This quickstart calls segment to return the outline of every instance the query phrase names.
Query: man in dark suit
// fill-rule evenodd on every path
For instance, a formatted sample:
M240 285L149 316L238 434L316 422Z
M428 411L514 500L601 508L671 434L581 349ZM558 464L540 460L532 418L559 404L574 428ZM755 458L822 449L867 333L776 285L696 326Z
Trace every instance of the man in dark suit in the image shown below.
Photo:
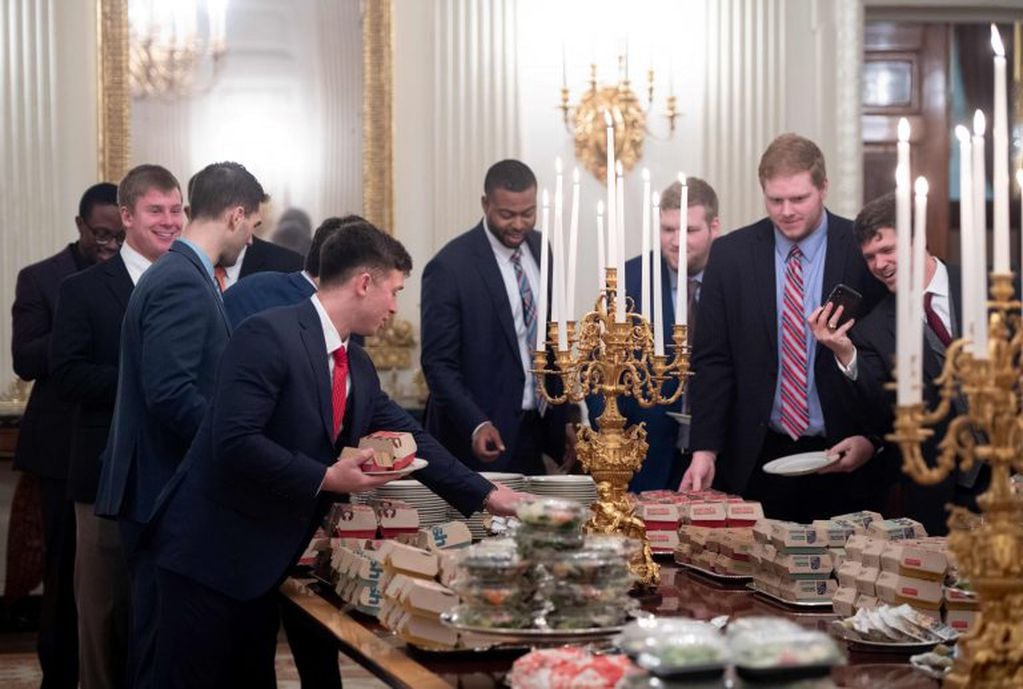
M693 459L680 488L707 488L713 479L721 488L762 502L769 517L803 521L863 506L847 498L849 479L823 475L791 477L769 475L759 469L771 459L803 452L831 449L838 453L873 454L874 446L864 435L860 422L851 412L841 372L820 353L806 320L841 282L860 292L868 309L878 301L884 288L869 274L852 233L852 222L827 212L824 206L828 185L823 156L813 141L788 133L775 139L761 157L758 173L769 217L715 241L703 282L694 346L691 387Z
M871 273L886 286L889 292L873 310L858 322L849 321L837 327L841 315L826 304L810 318L815 337L834 354L834 361L855 389L862 414L870 420L875 434L881 438L893 431L895 395L885 387L892 379L896 344L895 339L896 277L900 260L897 251L894 193L889 193L870 202L859 213L854 224L855 235ZM957 267L946 264L928 253L924 277L926 283L922 313L925 320L923 353L925 402L931 408L938 405L940 394L933 382L942 372L947 344L961 335L960 274ZM976 508L975 496L988 477L974 472L955 472L939 484L923 487L901 473L902 457L896 445L888 444L881 455L870 461L883 464L885 486L899 483L898 511L923 523L929 534L939 535L947 533L945 505L951 503ZM935 428L935 433L923 446L923 455L930 465L935 465L940 440L945 436L947 420ZM861 466L843 458L832 469L847 472L858 470Z
M426 429L469 468L543 474L542 452L559 460L574 457L574 446L566 447L566 412L563 406L547 406L539 397L535 377L531 372L536 328L546 328L548 313L538 313L540 237L533 229L536 216L536 178L527 166L516 160L503 160L487 170L482 201L484 217L479 225L449 242L424 268L421 296L422 366L430 392L426 408Z
M224 305L233 329L247 317L273 307L294 304L307 299L315 293L318 285L320 252L325 241L345 223L363 219L355 214L342 217L328 217L317 229L305 259L303 270L288 273L280 272L263 272L250 276L224 294Z
M180 470L158 527L161 604L159 671L166 687L196 689L228 686L273 687L276 622L275 590L338 494L365 491L389 480L364 474L359 466L371 453L339 460L340 451L374 430L409 431L415 436L419 454L431 464L414 475L466 515L485 506L497 513L509 514L520 497L506 488L498 488L460 464L382 392L371 359L349 339L353 332L371 336L396 310L396 300L412 261L400 243L365 222L346 225L322 248L320 291L306 302L265 311L246 320L234 334L224 354L210 411Z
M161 166L145 165L131 170L122 182L125 242L112 259L69 277L61 285L51 347L51 377L64 399L73 404L71 457L68 482L77 524L74 583L78 614L81 689L129 686L127 672L130 620L130 590L126 565L117 523L97 517L93 511L100 471L100 458L107 442L116 396L121 326L133 286L153 261L166 252L181 230L183 220L177 179ZM122 224L115 185L109 185L109 203L119 228Z
M119 520L132 586L134 662L133 687L144 689L153 686L157 600L155 563L146 536L147 527L156 512L162 491L188 449L206 411L212 391L217 364L231 332L214 275L215 264L232 265L261 222L260 205L265 195L258 181L238 163L219 163L208 166L194 177L190 195L191 219L178 241L144 273L130 297L122 328L119 377L115 411L96 498L96 514Z
M40 482L43 506L45 549L45 569L44 590L37 647L43 675L43 688L76 687L78 680L76 616L73 583L75 530L74 507L67 495L68 465L71 446L71 404L65 400L49 375L52 329L60 282L67 276L116 254L124 233L117 212L114 185L98 183L83 193L75 221L80 238L51 257L22 269L17 276L15 301L12 310L12 350L14 371L21 379L35 381L20 427L13 468L31 473Z

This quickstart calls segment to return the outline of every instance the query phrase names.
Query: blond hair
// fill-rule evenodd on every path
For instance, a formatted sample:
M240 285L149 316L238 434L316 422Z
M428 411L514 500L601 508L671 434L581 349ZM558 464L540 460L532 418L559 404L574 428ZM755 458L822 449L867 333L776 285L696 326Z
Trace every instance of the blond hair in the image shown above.
M762 155L758 170L759 181L762 185L768 180L780 175L789 176L809 171L814 187L822 189L827 180L824 156L818 146L809 139L793 133L781 134L774 139Z
M708 223L718 217L719 210L718 199L714 189L705 181L697 177L687 177L688 192L687 199L687 207L702 206L705 210L705 218ZM681 199L681 185L680 181L676 181L663 190L660 201L660 209L665 210L680 209Z

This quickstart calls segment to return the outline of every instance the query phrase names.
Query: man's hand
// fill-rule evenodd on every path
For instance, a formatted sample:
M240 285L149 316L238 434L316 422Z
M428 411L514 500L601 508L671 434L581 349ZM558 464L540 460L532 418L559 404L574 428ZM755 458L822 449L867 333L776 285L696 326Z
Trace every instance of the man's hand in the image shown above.
M855 435L842 440L826 451L826 456L830 458L841 457L838 461L822 468L816 472L821 474L830 473L848 473L857 470L869 461L875 455L875 448L869 439L861 435Z
M577 461L577 453L576 451L578 440L576 429L576 424L569 422L565 426L565 449L561 464L558 469L558 473L567 474L571 472Z
M715 476L715 467L716 453L712 451L695 451L693 455L689 469L685 472L678 491L699 491L709 489Z
M516 492L507 487L502 484L495 484L495 490L490 493L483 506L486 511L493 515L500 516L511 516L515 515L518 505L526 498L525 494Z
M814 311L807 319L816 340L833 352L836 358L844 366L848 366L855 352L855 347L848 336L848 332L854 325L856 319L851 319L836 328L845 306L838 306L837 310L830 301Z
M493 424L489 421L482 424L474 433L472 439L472 449L475 456L482 462L491 462L497 459L501 452L506 449L499 432Z
M358 455L352 455L343 459L339 457L337 461L327 469L321 489L325 491L340 493L358 493L367 491L382 485L394 478L390 476L374 476L368 475L361 469L360 465L374 457L372 450L365 449L359 451Z

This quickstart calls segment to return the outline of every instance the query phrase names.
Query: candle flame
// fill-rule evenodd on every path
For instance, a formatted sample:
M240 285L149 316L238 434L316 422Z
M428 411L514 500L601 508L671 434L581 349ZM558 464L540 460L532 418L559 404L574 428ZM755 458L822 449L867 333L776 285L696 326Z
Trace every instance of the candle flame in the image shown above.
M651 201L653 206L659 208L660 204L660 192L654 191L651 195Z
M613 128L613 121L609 111L605 109L604 112L604 119L606 128Z
M557 156L555 160L555 170L557 175L561 175L563 171L563 165L560 156Z
M605 205L603 200L597 202L597 212L598 216L603 216L605 213Z
M929 189L929 185L925 177L921 176L916 179L915 184L915 194L918 196L927 196Z
M619 159L616 163L615 168L616 172L616 176L621 177L624 175L624 170L623 163Z
M580 182L580 173L578 167L574 167L572 176L573 180L573 184L578 185Z
M687 180L686 176L682 173L680 172L677 177L680 184L680 185L684 187L687 186Z
M910 137L910 125L908 119L902 116L899 121L897 130L898 136L898 140L901 142L908 142Z
M642 179L645 183L650 181L650 173L648 168L643 168L641 175L642 175Z
M994 52L997 57L1004 58L1005 56L1005 49L998 30L995 24L993 22L990 26L991 32L991 45Z
M973 128L975 136L984 136L986 127L986 119L983 112L979 109L975 111Z
M545 187L542 191L542 207L549 207L549 195L548 191Z
M955 129L955 134L957 138L960 142L965 144L969 143L970 139L970 134L968 129L963 125L957 125Z

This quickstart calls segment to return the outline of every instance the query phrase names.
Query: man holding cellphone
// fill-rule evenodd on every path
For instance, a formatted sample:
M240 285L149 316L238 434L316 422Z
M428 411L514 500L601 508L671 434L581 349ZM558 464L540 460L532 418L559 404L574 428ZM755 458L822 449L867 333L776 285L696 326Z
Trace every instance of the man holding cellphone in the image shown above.
M864 294L867 308L879 299L884 288L871 278L852 235L852 223L825 210L828 183L823 155L814 142L793 133L776 137L761 157L758 173L768 217L714 241L702 288L701 311L719 316L700 320L693 346L691 396L692 422L690 440L693 458L679 488L700 490L712 485L762 502L766 514L774 518L803 521L864 507L846 477L824 475L774 476L761 470L768 461L798 453L826 451L872 456L874 447L863 435L861 420L853 413L841 372L821 355L806 320L838 283L846 284Z
M876 307L857 324L854 320L843 321L845 308L827 302L812 314L809 320L816 340L832 352L838 368L851 385L862 414L879 438L891 432L893 427L894 395L885 385L891 381L895 346L896 277L899 265L895 224L895 194L889 193L870 202L859 213L854 224L854 233L870 272L887 287L888 293ZM975 508L974 500L978 486L987 480L976 472L958 472L935 486L921 486L900 475L901 457L896 446L886 446L881 464L884 472L878 483L885 486L900 482L899 497L895 509L923 523L930 535L947 533L945 506L948 502ZM926 287L921 312L926 321L924 355L924 379L932 382L942 371L946 346L960 334L960 272L927 252L925 274ZM937 455L937 441L946 434L942 427L923 445L923 456L932 465ZM836 470L850 472L859 469L867 460L858 458L844 458L834 465ZM936 405L940 393L932 383L924 387L925 402L930 408Z

